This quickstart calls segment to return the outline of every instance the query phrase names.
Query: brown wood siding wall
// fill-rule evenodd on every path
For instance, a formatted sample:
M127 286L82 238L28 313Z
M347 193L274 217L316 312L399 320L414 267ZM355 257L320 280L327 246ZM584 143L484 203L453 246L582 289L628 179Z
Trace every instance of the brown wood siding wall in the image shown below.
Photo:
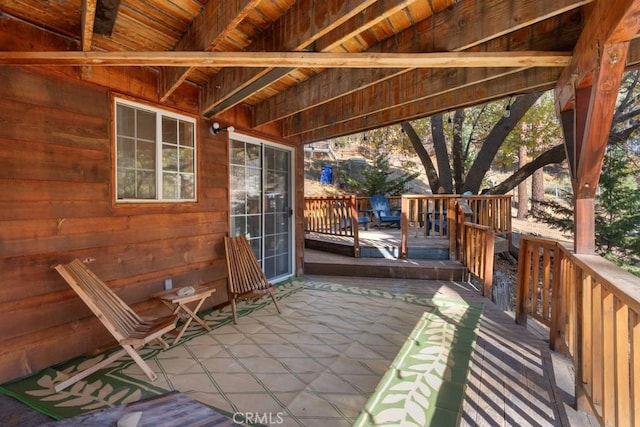
M0 177L0 382L23 376L113 342L102 326L51 267L76 257L95 259L90 267L140 314L166 309L148 297L163 288L163 279L172 278L174 287L202 283L218 287L212 304L226 303L226 267L224 258L223 237L228 231L228 147L225 134L214 137L208 132L209 120L198 119L198 203L117 205L113 203L111 92L104 87L63 78L32 69L0 67Z

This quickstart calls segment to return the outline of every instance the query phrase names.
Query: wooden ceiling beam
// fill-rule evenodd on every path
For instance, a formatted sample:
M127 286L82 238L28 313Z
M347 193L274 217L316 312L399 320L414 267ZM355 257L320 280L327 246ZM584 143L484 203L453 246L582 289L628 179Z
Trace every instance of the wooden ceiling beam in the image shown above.
M284 129L292 129L286 123L299 123L303 127L297 129L295 133L302 133L323 125L317 120L329 111L332 115L331 122L352 120L353 118L372 114L391 107L413 102L418 99L424 99L492 78L491 73L494 77L505 76L514 73L518 69L484 69L464 70L451 68L440 70L414 69L377 83L322 104L316 107L305 110L283 119ZM558 40L562 40L566 48L570 48L580 36L582 25L570 16L552 18L552 22L545 21L474 47L474 51L478 49L491 51L510 47L514 49L547 48L554 46L559 47ZM318 96L316 92L309 94L298 92L298 99L305 99L305 96ZM359 86L347 81L353 86ZM257 111L253 116L258 117ZM526 40L518 43L517 40Z
M348 39L372 27L381 21L418 0L379 0L374 4L368 7L360 13L355 14L342 25L333 25L333 29L327 29L324 35L313 41L314 52L330 52ZM222 79L219 76L213 78L217 80L213 84L221 95L221 100L212 108L202 113L206 115L214 115L227 110L295 70L294 68L279 68L264 72L258 77L254 78L249 82L245 81L246 77L239 73L233 75L238 80ZM236 90L232 95L228 96L223 94ZM226 93L224 87L228 88Z
M352 17L342 25L335 28L315 41L314 46L314 50L318 52L324 52L333 51L341 44L360 34L364 31L373 27L398 12L416 2L421 0L404 0L400 1L394 0L378 0L375 4L368 7L360 13Z
M256 68L271 67L322 68L438 68L460 67L465 68L494 66L499 67L518 67L527 66L550 67L566 66L571 60L570 52L514 51L512 52L456 52L403 54L363 53L270 52L0 52L0 65L67 65L118 66L171 66Z
M574 204L574 252L581 254L595 253L595 198L614 114L617 97L627 61L630 43L640 29L640 0L599 0L591 8L585 27L574 49L574 57L571 64L564 69L555 89L556 110L562 121L565 135L565 145L571 164Z
M237 26L257 4L260 0L246 0L242 1L210 1L205 4L201 12L193 21L177 44L174 50L178 52L183 51L213 51L229 32ZM172 67L162 69L159 87L159 97L161 101L166 100L176 88L185 81L193 67L188 65L183 67Z
M562 69L557 68L533 69L524 70L512 75L508 79L500 78L494 79L462 88L439 96L392 108L367 116L344 122L335 123L325 127L308 131L295 137L301 144L334 138L398 123L404 120L412 120L429 116L438 113L503 98L516 93L534 92L552 89Z
M82 0L81 17L81 47L82 51L86 52L91 50L92 41L95 18L96 6L96 0Z
M572 103L575 96L575 87L592 86L594 74L606 54L610 55L606 60L612 64L618 61L623 61L627 59L615 57L615 48L612 52L607 50L607 45L628 42L635 37L640 28L640 0L607 0L609 1L596 1L586 22L584 30L574 49L575 54L571 64L566 68L558 82L555 93L556 101L560 109L572 108Z
M416 24L414 28L406 30L394 37L375 46L366 52L395 52L400 53L445 51L456 52L473 48L483 43L561 15L573 16L571 11L591 1L579 0L493 0L490 5L485 2L459 2L448 9ZM261 126L331 100L355 90L374 84L398 74L398 70L383 70L373 72L358 70L327 70L292 88L283 91L255 106L255 127ZM322 94L317 96L300 96L306 93ZM514 40L507 48L518 44Z
M392 109L422 101L426 102L433 97L439 97L451 92L458 91L463 88L500 78L508 79L510 75L518 74L523 68L493 68L471 69L450 68L438 70L429 69L413 70L364 89L334 100L317 107L306 110L286 118L281 121L282 134L285 138L306 133L313 130L334 125L341 122L348 122L380 113Z
M246 52L277 51L291 51L304 50L312 46L315 41L355 16L361 13L368 7L375 3L375 0L335 0L332 5L328 2L317 2L310 0L301 0L292 7L259 38L246 48ZM272 83L293 70L272 70L268 68L263 70L247 69L222 70L211 78L201 92L202 108L202 114L208 116L218 114L241 102L255 92ZM397 3L401 0L388 0Z

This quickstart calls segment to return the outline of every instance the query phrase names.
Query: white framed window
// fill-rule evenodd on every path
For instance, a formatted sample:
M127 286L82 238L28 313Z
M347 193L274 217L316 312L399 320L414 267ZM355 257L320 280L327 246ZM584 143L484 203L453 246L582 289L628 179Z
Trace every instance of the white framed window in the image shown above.
M116 170L116 201L122 202L139 201L196 201L196 119L123 99L115 99Z

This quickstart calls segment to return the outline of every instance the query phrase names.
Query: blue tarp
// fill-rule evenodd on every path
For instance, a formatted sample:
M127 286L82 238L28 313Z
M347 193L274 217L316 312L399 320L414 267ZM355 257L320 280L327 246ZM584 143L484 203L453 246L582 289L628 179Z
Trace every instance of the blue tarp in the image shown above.
M333 180L332 166L330 165L323 165L320 179L320 183L323 184L332 184Z

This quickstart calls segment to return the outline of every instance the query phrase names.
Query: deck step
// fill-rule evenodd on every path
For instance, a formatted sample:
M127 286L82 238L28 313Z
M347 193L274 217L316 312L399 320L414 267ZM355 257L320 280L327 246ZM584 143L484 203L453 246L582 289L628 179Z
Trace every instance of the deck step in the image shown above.
M352 238L348 238L341 236L314 235L305 237L305 248L317 250L345 256L355 257L355 252ZM449 252L448 241L445 239L432 239L428 242L423 241L418 244L412 240L409 242L408 251L408 257L412 259L437 260L449 260ZM361 239L360 246L360 257L365 258L400 258L401 250L399 242L391 239L382 240L372 239Z
M466 275L466 269L460 262L448 260L434 260L410 259L404 260L384 258L355 258L308 249L305 252L304 274L388 278L434 280L444 280L463 281Z

